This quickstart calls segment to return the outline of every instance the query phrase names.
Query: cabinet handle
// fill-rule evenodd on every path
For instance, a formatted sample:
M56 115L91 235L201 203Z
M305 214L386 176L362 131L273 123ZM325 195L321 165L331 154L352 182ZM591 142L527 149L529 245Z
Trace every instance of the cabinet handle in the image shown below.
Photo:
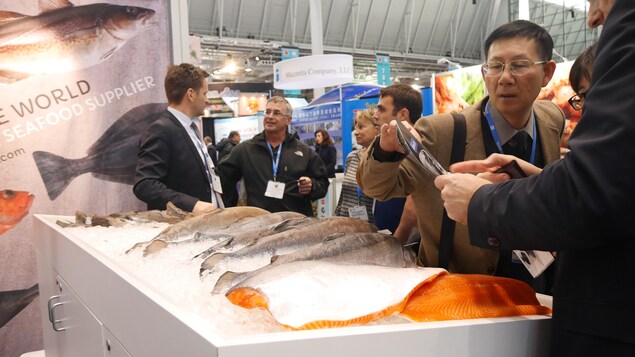
M53 314L52 307L53 300L57 299L61 297L60 295L54 295L49 298L47 303L49 319L49 320L52 324L54 320L53 318Z
M50 318L52 325L54 331L59 332L64 331L68 328L59 328L57 327L57 323L63 322L60 320L55 319L54 312L56 308L63 305L64 304L60 302L54 304L50 306L49 313Z

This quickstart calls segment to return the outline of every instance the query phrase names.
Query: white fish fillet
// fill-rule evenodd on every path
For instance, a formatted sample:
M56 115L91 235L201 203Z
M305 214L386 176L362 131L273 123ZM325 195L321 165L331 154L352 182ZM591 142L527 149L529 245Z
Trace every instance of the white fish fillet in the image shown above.
M422 282L446 270L438 268L396 268L371 265L358 265L312 261L299 261L279 265L274 268L266 270L234 286L227 294L229 296L232 292L245 287L257 290L267 298L269 310L275 319L282 324L295 328L317 321L343 321L353 319L384 310L401 302Z

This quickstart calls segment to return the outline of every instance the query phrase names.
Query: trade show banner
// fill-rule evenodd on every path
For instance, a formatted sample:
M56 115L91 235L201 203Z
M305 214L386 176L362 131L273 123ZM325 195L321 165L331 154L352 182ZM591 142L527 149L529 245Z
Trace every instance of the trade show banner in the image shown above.
M548 85L541 89L538 99L550 100L560 107L563 111L567 120L568 118L563 137L562 146L565 147L568 145L568 139L576 126L582 114L582 111L575 111L568 103L568 99L572 97L575 93L571 87L568 77L573 61L562 62L557 64L556 69L552 78Z
M315 142L314 138L315 132L319 129L323 129L327 131L332 139L337 150L337 159L336 166L342 166L342 146L341 107L339 102L335 103L331 103L309 107L300 108L293 111L293 117L291 123L291 131L296 131L301 141L314 148Z
M377 81L377 85L383 85L388 86L391 84L390 73L390 59L389 55L377 54L376 57Z
M277 62L274 65L274 88L279 89L303 89L316 88L339 85L352 82L354 78L353 73L353 59L352 55L336 54L308 56Z
M241 137L241 142L251 139L260 132L260 124L262 121L263 117L259 115L252 115L250 116L246 116L229 118L215 119L213 120L214 130L214 142L218 143L223 139L229 137L229 133L234 130L239 132Z
M0 45L0 170L0 326L0 356L18 356L26 352L42 349L42 324L38 304L32 302L38 295L35 254L31 241L33 213L68 215L74 216L77 211L103 215L146 207L132 193L137 148L141 134L150 122L148 115L166 109L163 79L172 57L168 0L112 0L107 3L96 3L86 0L57 1L33 0L1 0Z
M281 50L281 60L283 61L288 59L297 58L299 57L299 48L295 47L282 47ZM290 90L284 90L283 92L285 96L297 96L301 95L301 90L297 89L294 89Z
M461 111L485 97L485 89L483 79L481 73L481 66L477 65L440 73L434 75L434 96L436 113L457 113Z

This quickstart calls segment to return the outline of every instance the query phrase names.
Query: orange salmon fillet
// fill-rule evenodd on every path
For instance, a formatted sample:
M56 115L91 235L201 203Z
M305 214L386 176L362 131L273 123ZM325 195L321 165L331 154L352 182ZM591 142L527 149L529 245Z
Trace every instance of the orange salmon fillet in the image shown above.
M401 314L417 322L499 317L523 315L543 315L551 313L551 309L540 305L532 288L524 282L513 279L473 274L443 274L437 278L419 287L409 298Z

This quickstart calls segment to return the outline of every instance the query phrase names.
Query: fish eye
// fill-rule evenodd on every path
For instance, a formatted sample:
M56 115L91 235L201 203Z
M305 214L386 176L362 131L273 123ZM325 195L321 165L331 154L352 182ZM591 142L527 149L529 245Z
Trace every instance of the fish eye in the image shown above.
M2 191L2 194L3 198L8 199L10 199L14 197L15 195L15 191L6 189L8 190L6 190Z
M129 16L130 15L136 16L139 12L137 7L133 7L129 6L127 7L126 8L126 12Z

